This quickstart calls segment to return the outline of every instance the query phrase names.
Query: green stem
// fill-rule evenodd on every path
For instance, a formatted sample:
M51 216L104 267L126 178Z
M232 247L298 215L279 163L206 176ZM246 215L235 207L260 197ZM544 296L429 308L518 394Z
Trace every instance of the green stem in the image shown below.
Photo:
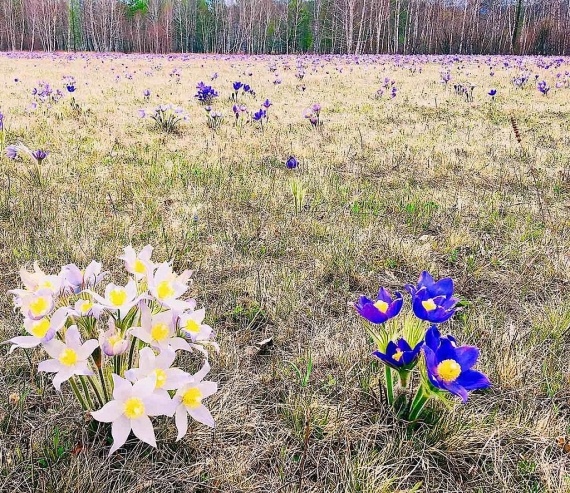
M411 373L407 370L401 370L397 373L399 373L400 381L402 388L406 388L407 387L410 374Z
M99 390L93 379L89 379L89 383L90 383L95 395L100 408L101 407L104 405L104 402L102 398Z
M133 337L131 339L131 344L130 346L128 360L128 364L127 369L131 369L132 367L134 355L135 345L139 344L136 342L139 340Z
M394 400L393 378L391 369L389 366L385 365L385 379L387 394L388 403L393 406Z
M69 379L69 381L71 386L74 394L77 399L80 403L82 407L83 410L87 412L88 408L85 402L81 393L76 385L74 377L73 377Z
M98 370L99 376L101 383L105 400L107 402L111 401L110 400L109 394L107 388L105 378L103 371L101 367L99 367Z
M412 402L410 410L409 419L411 421L415 421L418 417L422 411L429 398L429 394L426 393L423 385L419 387L417 392Z
M86 402L89 407L89 409L93 410L94 409L90 394L85 381L85 377L83 376L79 376L80 381L83 389Z

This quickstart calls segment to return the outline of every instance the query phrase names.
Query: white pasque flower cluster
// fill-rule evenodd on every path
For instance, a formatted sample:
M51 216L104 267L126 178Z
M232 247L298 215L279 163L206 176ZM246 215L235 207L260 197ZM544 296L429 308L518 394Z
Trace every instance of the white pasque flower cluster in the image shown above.
M175 418L179 440L187 433L187 415L212 428L215 422L202 401L217 391L217 383L203 380L210 369L207 346L219 351L212 328L204 323L205 309L196 309L196 300L184 298L191 275L190 270L177 275L168 262L156 264L151 259L153 247L148 245L138 253L129 245L121 257L130 276L125 286L108 282L101 295L95 290L107 273L101 272L101 263L93 262L82 271L74 264L65 265L57 275L46 274L35 262L33 271L20 270L23 288L9 291L14 297L14 305L24 317L23 325L27 335L15 337L6 342L12 343L11 352L16 348L33 348L40 345L51 358L39 363L37 370L54 373L53 383L58 392L63 382L70 381L74 394L97 421L112 423L113 452L125 443L131 431L144 442L156 447L154 429L149 417L164 415ZM191 352L195 349L206 358L202 368L195 375L173 366L178 350Z

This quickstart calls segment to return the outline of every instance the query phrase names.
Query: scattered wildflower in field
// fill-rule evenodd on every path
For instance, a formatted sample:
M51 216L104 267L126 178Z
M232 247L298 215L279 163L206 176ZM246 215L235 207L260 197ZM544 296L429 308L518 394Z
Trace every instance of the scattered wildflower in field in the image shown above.
M158 127L164 131L170 133L177 131L179 126L180 122L187 120L188 118L183 109L169 104L163 104L155 108L152 112L147 110L139 110L139 117L144 118L148 116L153 119Z
M99 421L112 423L113 452L123 445L131 431L140 439L155 446L154 430L149 417L164 415L171 417L180 408L176 421L179 440L187 430L186 413L212 427L214 420L201 401L217 391L216 383L201 381L209 369L207 347L219 348L213 340L213 329L205 323L205 309L196 309L195 299L181 299L188 287L191 272L174 273L169 262L155 263L150 259L154 248L148 245L138 251L127 245L121 258L130 277L124 286L110 282L101 288L105 294L98 294L100 281L106 275L100 263L92 261L85 270L73 264L64 265L57 274L45 273L36 262L32 271L21 269L20 274L23 287L11 290L15 307L23 317L24 335L13 337L6 342L11 344L10 352L17 348L39 348L52 358L41 362L37 370L54 373L53 384L58 391L67 380L78 402ZM195 351L206 360L202 369L195 375L173 366L178 350ZM184 426L181 419L183 409L186 414Z
M76 91L76 87L77 83L75 78L72 76L64 76L63 80L64 86L69 93L72 93Z
M4 115L1 111L0 113L0 132L3 131L4 131Z
M269 99L266 99L262 104L262 105L266 110L273 105Z
M195 96L201 104L207 104L212 104L211 103L215 97L218 97L218 93L211 86L207 85L203 82L199 82L196 87L197 91Z
M550 89L550 88L545 80L541 80L543 81L538 82L537 86L537 90L544 95L547 96Z
M447 85L451 79L451 75L449 71L447 70L448 71L443 71L441 74L441 82Z
M321 125L320 115L321 109L321 104L315 103L309 108L304 112L304 117L309 120L313 128L315 128Z
M497 93L497 90L493 88L489 90L488 95L493 99L494 99Z
M207 123L208 127L214 130L218 129L221 125L223 122L223 115L221 112L210 110L212 109L208 107L206 108L207 114Z
M297 168L298 164L298 163L297 159L293 156L289 156L287 160L286 161L286 166L288 169L292 169Z
M258 111L254 112L252 116L252 120L259 123L261 127L262 129L263 127L263 122L267 120L267 112L265 109L261 108Z
M151 91L149 89L145 89L143 92L143 97L147 100L149 99L151 95Z
M49 155L49 151L45 151L41 149L32 152L32 157L39 163L37 164L41 164L44 159Z

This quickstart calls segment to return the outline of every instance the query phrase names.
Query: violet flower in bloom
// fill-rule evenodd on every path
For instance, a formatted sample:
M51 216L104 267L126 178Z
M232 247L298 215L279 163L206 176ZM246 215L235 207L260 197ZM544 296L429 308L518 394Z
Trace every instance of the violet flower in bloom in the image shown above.
M462 346L456 347L451 340L442 338L438 348L434 350L426 344L424 350L427 373L430 384L437 389L444 390L460 397L464 403L468 398L468 391L491 387L491 383L486 375L471 368L476 364L479 354L479 349L472 346Z
M50 152L39 149L33 152L32 151L32 156L37 160L38 164L42 164L40 163L50 154L48 153Z
M384 287L381 287L378 293L376 301L371 300L365 296L360 296L359 300L354 306L358 313L365 319L374 324L379 324L384 323L390 319L397 316L400 312L403 305L403 295L397 291L393 297Z
M271 105L272 107L272 104L269 99L267 99L263 102L262 106L266 109L268 109Z
M0 111L0 131L3 131L4 129L4 116Z
M6 156L10 159L16 159L18 155L18 147L15 145L11 145L6 147Z
M406 340L400 337L396 342L390 341L387 346L385 353L378 351L374 351L372 354L381 360L386 365L396 370L410 370L417 362L419 358L420 352L424 344L423 340L416 344L413 349Z
M488 95L492 97L494 99L495 96L497 92L497 90L493 88L494 89L491 89L488 93Z
M296 158L293 156L289 156L286 162L286 167L289 169L293 169L297 167L298 166L298 162Z
M143 92L143 95L145 99L149 99L151 95L151 93L149 89L145 89Z
M419 278L417 286L406 285L406 289L412 296L412 307L415 315L422 320L428 321L432 323L442 323L448 320L456 311L455 306L458 301L453 295L454 286L451 278L445 278L435 282L433 278L427 271L423 271Z

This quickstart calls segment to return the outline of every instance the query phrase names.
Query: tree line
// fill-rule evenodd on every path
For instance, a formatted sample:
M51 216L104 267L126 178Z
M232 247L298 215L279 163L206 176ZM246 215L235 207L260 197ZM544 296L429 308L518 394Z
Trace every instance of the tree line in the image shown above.
M326 54L396 53L409 54L457 53L462 54L525 54L562 55L570 53L570 0L131 0L0 0L0 50L59 50L167 53L172 52L240 53L253 54L313 53Z

